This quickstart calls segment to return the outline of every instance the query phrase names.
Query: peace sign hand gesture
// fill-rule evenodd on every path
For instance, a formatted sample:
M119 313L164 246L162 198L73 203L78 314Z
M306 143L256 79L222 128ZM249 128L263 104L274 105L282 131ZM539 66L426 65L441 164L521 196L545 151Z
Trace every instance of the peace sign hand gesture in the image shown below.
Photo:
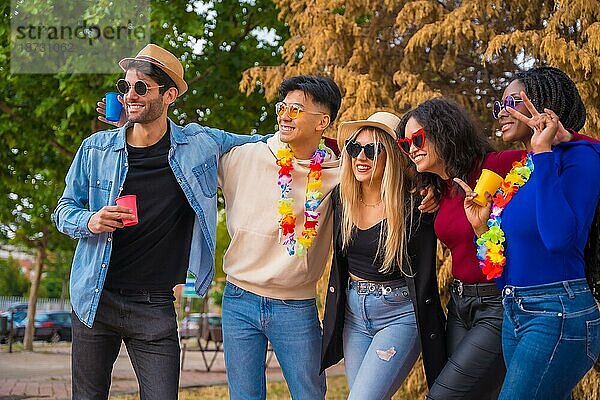
M551 151L551 145L564 141L569 141L571 138L571 134L565 130L560 122L558 117L552 110L545 108L542 113L538 112L524 91L521 91L520 94L524 104L530 113L531 117L525 115L513 108L507 107L507 111L515 118L531 127L534 133L531 139L531 144L532 150L536 153Z
M551 147L555 140L559 122L559 118L552 110L544 109L543 117L534 129L534 133L531 139L531 146L534 153L548 152L551 151Z

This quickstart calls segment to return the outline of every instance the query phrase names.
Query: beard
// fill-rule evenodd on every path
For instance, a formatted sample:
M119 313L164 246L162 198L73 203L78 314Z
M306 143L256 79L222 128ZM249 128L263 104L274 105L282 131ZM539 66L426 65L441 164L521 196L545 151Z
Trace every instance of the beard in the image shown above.
M153 122L161 116L163 112L163 107L162 96L155 99L148 101L145 106L143 111L132 116L127 111L127 117L129 122L136 123L146 123Z

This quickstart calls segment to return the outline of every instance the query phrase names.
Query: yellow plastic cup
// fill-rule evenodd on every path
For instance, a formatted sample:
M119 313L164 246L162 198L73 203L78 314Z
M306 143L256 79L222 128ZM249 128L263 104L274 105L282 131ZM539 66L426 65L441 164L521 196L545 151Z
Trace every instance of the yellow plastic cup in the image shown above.
M496 173L490 170L486 169L482 169L482 173L478 180L474 191L478 195L472 200L476 203L482 206L486 206L487 202L485 195L485 191L489 193L493 196L503 181L502 177Z

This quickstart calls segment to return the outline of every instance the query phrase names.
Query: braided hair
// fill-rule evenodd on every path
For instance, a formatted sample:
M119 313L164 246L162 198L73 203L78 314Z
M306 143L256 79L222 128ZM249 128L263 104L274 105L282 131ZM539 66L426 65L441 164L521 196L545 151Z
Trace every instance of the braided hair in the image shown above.
M550 67L540 67L515 74L511 81L518 80L524 84L525 91L535 107L540 111L544 108L550 109L556 113L565 128L577 131L584 126L586 118L586 110L575 84L563 71ZM600 302L600 202L599 200L584 253L586 277L592 293Z
M578 131L584 126L586 118L586 110L576 86L569 76L559 69L551 67L538 67L527 71L523 71L514 75L510 82L518 80L524 84L526 93L537 110L541 111L545 108L551 109L557 114L563 126L567 129L571 129Z

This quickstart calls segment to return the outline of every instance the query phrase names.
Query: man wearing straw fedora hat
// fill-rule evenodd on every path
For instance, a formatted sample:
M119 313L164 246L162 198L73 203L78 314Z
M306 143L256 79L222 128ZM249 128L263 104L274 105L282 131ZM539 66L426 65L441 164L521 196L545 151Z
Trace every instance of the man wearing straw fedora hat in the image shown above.
M285 80L280 87L281 101L276 106L280 131L266 143L238 147L241 151L219 160L217 155L195 174L201 187L190 187L191 196L215 196L218 185L211 172L219 167L219 178L225 198L229 229L232 241L224 260L224 268L228 276L223 305L223 325L227 374L231 399L259 399L265 396L265 357L267 340L271 342L294 398L325 398L325 376L319 373L320 327L315 301L316 283L322 274L331 240L328 194L337 180L337 162L335 153L324 144L323 132L335 119L342 99L339 89L331 79L315 76L297 76ZM126 120L141 120L136 99L130 99L125 95L127 113L117 125ZM255 301L264 302L270 316L252 314L253 321L239 317L251 315L243 310L255 310ZM213 270L214 257L200 259L201 271ZM213 209L206 212L205 217L214 233L216 222ZM199 281L207 283L212 274L201 273ZM305 205L308 188L314 198ZM205 294L205 287L197 285L198 294ZM120 63L124 67L135 61L124 60ZM232 290L246 295L230 296ZM97 110L101 112L105 106L101 101ZM254 322L262 326L253 330ZM192 243L191 252L197 251ZM320 237L312 243L317 233ZM150 58L144 54L144 62Z
M225 357L231 399L264 399L266 395L265 376L265 358L268 341L272 343L293 398L323 398L325 393L324 375L319 374L320 350L320 326L315 302L316 284L323 271L331 240L331 211L329 207L329 193L337 181L337 156L329 149L323 133L336 118L341 102L340 88L330 79L317 76L295 76L284 80L279 89L281 100L275 107L280 131L263 143L255 143L234 148L218 161L219 180L225 199L229 230L232 240L224 259L224 269L228 277L223 300L223 322ZM200 189L213 196L216 192L216 182L211 179ZM201 263L211 262L201 270L212 268L213 259L204 258Z
M133 58L122 59L119 63L126 75L116 83L123 96L124 115L122 128L97 132L83 141L66 176L66 186L52 217L60 231L79 240L73 261L70 284L71 301L73 310L72 395L74 399L108 399L112 367L124 341L138 380L141 399L177 399L180 352L172 287L185 281L187 270L195 275L197 293L205 294L213 278L217 207L216 200L217 166L221 155L238 145L261 140L262 136L236 135L194 124L179 126L167 118L168 107L187 90L183 67L177 57L156 45L148 44ZM136 207L116 205L115 200L123 195L136 195Z

